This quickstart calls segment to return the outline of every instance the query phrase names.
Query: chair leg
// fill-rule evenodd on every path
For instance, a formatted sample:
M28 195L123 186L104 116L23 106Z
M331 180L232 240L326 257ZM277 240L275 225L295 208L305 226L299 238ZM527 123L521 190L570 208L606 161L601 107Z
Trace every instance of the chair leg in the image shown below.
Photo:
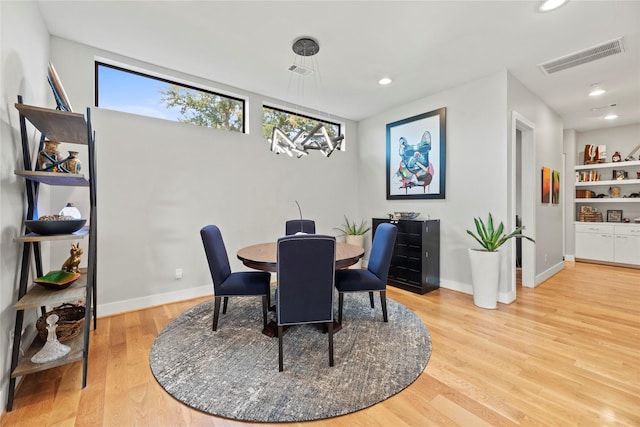
M329 366L332 367L334 366L334 361L333 340L333 321L329 322L328 323L328 329L329 349Z
M374 308L374 294L373 292L369 292L369 296L371 308Z
M264 330L267 326L267 321L268 301L268 296L264 295L266 296L262 296L262 301L263 321L263 328Z
M278 328L278 336L279 342L278 346L279 350L279 371L282 372L283 370L283 334L284 330L283 326L279 325Z
M214 308L212 330L215 331L217 330L218 319L219 317L220 305L222 297L214 297Z
M388 322L387 308L386 299L386 290L382 290L381 292L380 290L380 297L382 308L383 314L383 318L384 322Z
M226 314L227 311L228 297L224 297L223 310L223 314Z
M339 312L338 323L342 325L343 311L344 293L340 292L339 295Z

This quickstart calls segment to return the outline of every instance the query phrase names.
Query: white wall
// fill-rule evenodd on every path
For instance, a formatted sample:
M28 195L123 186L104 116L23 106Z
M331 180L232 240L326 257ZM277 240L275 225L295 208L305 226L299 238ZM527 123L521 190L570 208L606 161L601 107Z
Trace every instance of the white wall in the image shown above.
M47 63L49 56L49 37L35 2L0 2L0 3L1 40L0 85L0 126L1 130L0 147L0 179L2 183L0 194L0 223L2 236L0 248L0 335L0 403L4 409L7 396L11 355L10 335L15 326L15 312L13 305L18 294L19 272L19 264L21 260L22 246L12 240L23 232L22 220L26 214L26 203L24 193L24 181L14 174L14 169L21 168L22 160L18 113L14 106L19 94L23 95L26 102L42 106L53 101L46 79ZM33 316L26 317L25 327L32 328ZM46 190L43 190L43 199L47 200ZM29 126L29 132L33 134L33 128Z
M344 213L353 218L361 217L358 202L358 136L356 123L345 121L347 152L334 152L329 159L314 151L307 158L297 159L271 153L261 130L263 96L157 67L54 37L52 42L52 58L75 110L93 103L93 70L95 55L212 87L218 87L248 98L250 134L240 134L100 109L92 110L96 138L98 193L98 315L132 309L196 295L212 293L211 281L199 233L201 226L213 223L221 227L233 270L244 268L234 255L238 249L250 244L274 240L284 234L284 221L298 216L295 200L300 202L304 216L316 220L318 233L337 235L334 229L342 224ZM81 198L62 189L62 194L54 193L52 203L58 210L68 201L80 202ZM52 254L52 263L63 262L66 253ZM174 279L176 267L184 270L183 280Z
M543 166L563 173L563 127L561 118L535 95L510 74L508 74L508 112L517 112L535 125L534 135L535 155L536 208L534 229L536 242L535 247L536 260L535 273L535 284L537 285L563 268L563 198L567 197L567 188L561 188L561 202L557 204L540 202L541 186L541 170Z
M474 246L474 242L465 230L473 228L473 218L479 216L486 218L490 211L497 220L505 220L507 211L506 190L507 123L506 118L506 72L501 72L473 82L427 97L361 121L359 125L360 147L360 186L359 203L363 217L385 217L387 213L398 211L419 211L423 218L441 219L441 287L471 293L471 277L467 249ZM386 200L385 166L386 152L386 124L446 106L446 200ZM507 284L501 279L501 287Z

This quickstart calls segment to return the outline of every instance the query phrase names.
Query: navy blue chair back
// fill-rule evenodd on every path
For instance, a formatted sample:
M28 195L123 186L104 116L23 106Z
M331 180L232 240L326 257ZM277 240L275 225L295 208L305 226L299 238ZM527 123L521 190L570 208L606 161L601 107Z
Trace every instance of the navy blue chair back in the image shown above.
M382 223L376 228L368 263L368 270L377 276L382 282L386 283L395 243L397 232L397 228L395 225L387 223Z
M303 219L297 219L295 220L290 220L286 221L285 228L285 235L293 235L298 232L301 232L309 234L316 234L315 224L315 220Z
M201 235L207 259L214 285L214 291L230 276L231 270L225 245L220 231L218 227L214 225L207 225L201 229Z
M277 317L278 325L289 325L293 324L326 322L333 321L333 293L335 273L335 237L314 234L285 236L278 239L277 266Z

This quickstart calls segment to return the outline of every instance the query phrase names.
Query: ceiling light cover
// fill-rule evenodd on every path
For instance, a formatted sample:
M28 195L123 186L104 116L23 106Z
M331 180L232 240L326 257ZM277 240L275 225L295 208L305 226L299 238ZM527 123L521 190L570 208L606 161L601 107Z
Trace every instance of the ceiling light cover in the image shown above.
M387 85L391 83L392 81L392 79L385 77L386 78L382 78L377 82L381 85Z
M595 88L590 91L588 95L592 97L600 96L606 92L604 89L600 88Z
M616 114L609 114L604 117L605 120L613 120L618 118L619 116Z
M548 12L556 9L568 2L568 0L546 0L540 5L538 10L541 12Z

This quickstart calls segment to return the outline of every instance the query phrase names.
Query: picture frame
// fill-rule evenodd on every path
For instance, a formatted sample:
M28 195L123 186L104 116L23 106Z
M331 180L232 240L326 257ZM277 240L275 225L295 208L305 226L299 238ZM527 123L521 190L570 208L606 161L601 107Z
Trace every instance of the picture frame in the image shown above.
M387 124L386 129L386 200L413 199L445 199L446 139L446 106L432 111Z
M580 208L580 213L592 213L593 211L593 207L588 205L582 205Z
M553 205L554 204L559 204L560 202L560 173L559 171L553 170L552 175L552 192L551 196Z
M541 203L546 204L550 203L551 181L551 171L548 167L543 167L541 173Z
M621 210L607 210L607 222L623 222L623 211Z

